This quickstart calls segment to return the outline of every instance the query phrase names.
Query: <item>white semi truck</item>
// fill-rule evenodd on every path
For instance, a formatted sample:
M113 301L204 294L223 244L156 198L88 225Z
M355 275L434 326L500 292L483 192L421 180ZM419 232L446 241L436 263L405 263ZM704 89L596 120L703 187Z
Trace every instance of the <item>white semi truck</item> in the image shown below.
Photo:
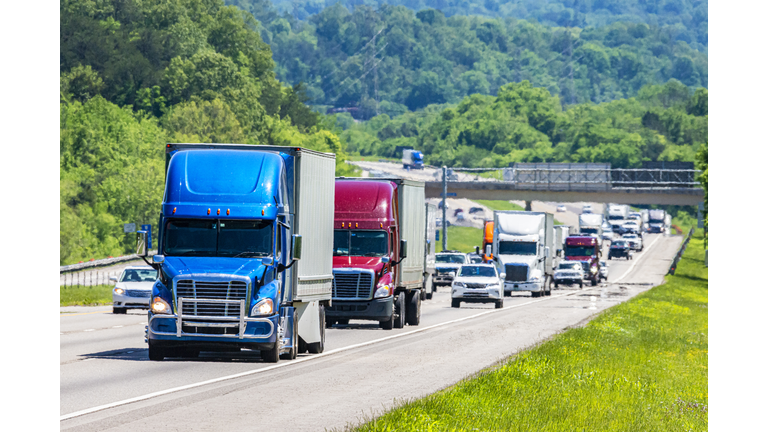
M579 215L579 231L581 235L596 237L602 244L603 238L603 214L587 214L583 213Z
M610 224L614 227L614 231L621 231L617 227L621 227L628 218L630 210L629 205L609 204L607 207L606 213Z
M495 211L494 215L493 256L502 267L505 274L504 279L504 289L505 295L514 291L530 291L533 297L539 297L543 295L550 295L552 287L555 247L554 214L539 212L511 211Z

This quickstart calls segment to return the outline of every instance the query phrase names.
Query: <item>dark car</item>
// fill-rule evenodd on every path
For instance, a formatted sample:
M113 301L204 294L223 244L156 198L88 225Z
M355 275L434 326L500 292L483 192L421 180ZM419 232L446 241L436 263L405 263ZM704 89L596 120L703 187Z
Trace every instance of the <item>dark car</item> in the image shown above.
M616 257L621 257L632 260L632 256L630 247L629 243L625 240L617 240L612 242L609 250L608 257L609 260Z
M470 214L480 213L484 213L484 209L480 207L471 207L468 212Z
M463 209L459 208L454 211L454 217L458 216L461 213L463 213Z

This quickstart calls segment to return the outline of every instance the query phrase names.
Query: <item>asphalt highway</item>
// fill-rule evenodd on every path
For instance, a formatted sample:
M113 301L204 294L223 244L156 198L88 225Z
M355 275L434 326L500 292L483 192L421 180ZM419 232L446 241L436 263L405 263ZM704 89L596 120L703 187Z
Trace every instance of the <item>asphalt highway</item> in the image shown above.
M143 336L147 313L132 310L125 315L111 315L111 307L63 308L60 321L60 425L62 430L105 431L129 431L156 428L163 430L320 430L346 427L381 413L398 401L421 397L451 385L476 372L568 328L582 325L601 311L661 283L682 238L646 234L644 252L636 254L633 261L611 260L609 282L597 287L554 290L552 296L534 299L524 292L505 298L504 309L493 309L492 304L462 304L460 309L451 308L448 288L443 286L433 299L423 302L421 325L388 331L379 329L375 322L357 321L327 330L326 352L319 355L302 354L294 361L282 360L276 364L263 364L256 351L229 355L203 352L199 359L171 359L160 362L149 362Z

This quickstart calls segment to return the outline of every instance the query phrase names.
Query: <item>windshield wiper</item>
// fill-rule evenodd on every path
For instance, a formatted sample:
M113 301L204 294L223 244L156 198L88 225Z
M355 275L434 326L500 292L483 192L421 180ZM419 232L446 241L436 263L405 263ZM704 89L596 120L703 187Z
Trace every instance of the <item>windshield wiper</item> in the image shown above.
M259 257L268 256L268 254L264 252L246 251L244 251L232 257L239 257L250 254L254 256L252 257Z

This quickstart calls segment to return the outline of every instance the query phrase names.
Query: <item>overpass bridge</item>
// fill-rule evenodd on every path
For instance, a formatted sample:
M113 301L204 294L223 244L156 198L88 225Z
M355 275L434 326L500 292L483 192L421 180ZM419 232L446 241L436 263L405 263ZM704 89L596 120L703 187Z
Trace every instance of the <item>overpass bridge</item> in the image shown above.
M410 171L403 169L402 165L384 162L374 163L354 163L374 175L388 177L395 176L425 181L427 198L441 198L445 189L450 198L463 198L472 199L565 202L587 202L624 204L697 205L704 200L704 192L696 178L699 172L692 169L612 169L609 164L520 164L516 167L506 168L444 168L447 180L443 183L443 171L434 167Z

